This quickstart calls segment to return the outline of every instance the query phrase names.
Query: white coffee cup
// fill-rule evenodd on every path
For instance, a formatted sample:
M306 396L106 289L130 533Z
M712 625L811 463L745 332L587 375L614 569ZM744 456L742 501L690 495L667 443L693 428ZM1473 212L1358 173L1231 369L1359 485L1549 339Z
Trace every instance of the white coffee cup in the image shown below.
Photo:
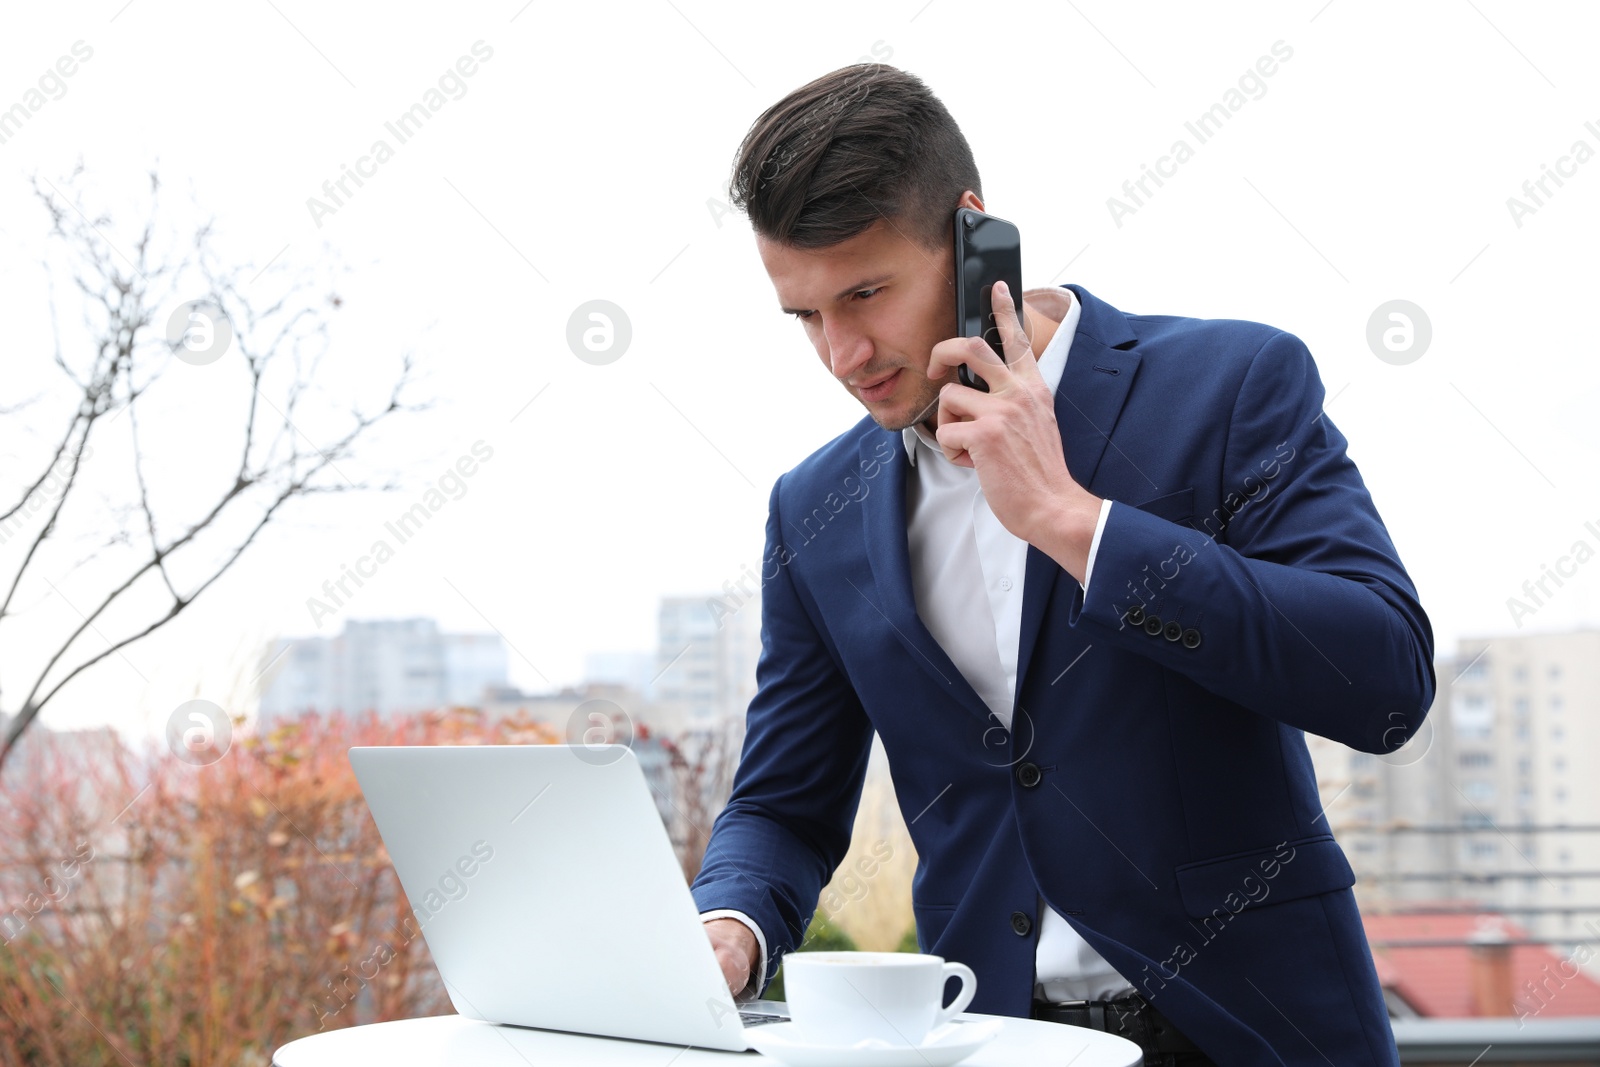
M911 953L850 951L846 952L792 952L783 959L785 996L792 1021L807 1043L848 1047L870 1038L897 1047L919 1046L928 1034L968 1007L976 991L976 978L970 967L932 955ZM946 980L953 975L961 979L961 989L950 1005L942 1005Z

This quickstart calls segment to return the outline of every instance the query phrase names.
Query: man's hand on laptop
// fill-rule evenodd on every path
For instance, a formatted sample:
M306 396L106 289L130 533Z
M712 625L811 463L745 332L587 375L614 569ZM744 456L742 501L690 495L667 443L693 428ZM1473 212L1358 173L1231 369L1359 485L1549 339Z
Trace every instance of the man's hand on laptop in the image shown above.
M757 959L758 945L753 933L745 924L737 919L724 917L705 921L704 927L731 992L735 997L740 995L750 983Z

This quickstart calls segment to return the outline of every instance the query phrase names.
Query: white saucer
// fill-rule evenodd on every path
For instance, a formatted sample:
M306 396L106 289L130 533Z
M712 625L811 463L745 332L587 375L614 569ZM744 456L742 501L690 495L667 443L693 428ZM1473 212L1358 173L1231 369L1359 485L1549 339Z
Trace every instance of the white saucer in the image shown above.
M930 1033L920 1045L912 1047L890 1047L880 1042L875 1046L869 1041L856 1046L822 1046L806 1043L793 1022L774 1023L748 1028L745 1032L751 1046L759 1052L790 1067L843 1067L848 1064L869 1067L950 1067L966 1058L999 1035L1004 1020L990 1019L972 1022L953 1021Z

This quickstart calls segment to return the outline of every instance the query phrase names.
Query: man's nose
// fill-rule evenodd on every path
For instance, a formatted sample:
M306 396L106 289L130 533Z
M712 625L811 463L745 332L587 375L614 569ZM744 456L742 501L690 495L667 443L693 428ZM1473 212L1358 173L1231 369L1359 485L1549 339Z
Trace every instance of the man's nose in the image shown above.
M836 322L825 326L824 335L828 350L829 363L834 377L844 381L871 358L872 351L871 341L861 332L847 329Z

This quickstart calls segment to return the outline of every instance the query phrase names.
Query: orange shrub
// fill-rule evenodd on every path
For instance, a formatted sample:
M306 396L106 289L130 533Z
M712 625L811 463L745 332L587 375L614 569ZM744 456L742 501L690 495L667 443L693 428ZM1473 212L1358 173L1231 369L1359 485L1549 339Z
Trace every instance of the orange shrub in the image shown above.
M162 748L134 749L109 732L54 734L38 731L21 742L0 788L0 1063L44 1067L266 1065L282 1043L323 1029L449 1012L450 1006L345 756L348 747L378 744L554 743L563 740L552 728L521 717L486 723L480 713L457 708L447 713L390 718L307 715L254 737L238 737L220 761L198 768Z

